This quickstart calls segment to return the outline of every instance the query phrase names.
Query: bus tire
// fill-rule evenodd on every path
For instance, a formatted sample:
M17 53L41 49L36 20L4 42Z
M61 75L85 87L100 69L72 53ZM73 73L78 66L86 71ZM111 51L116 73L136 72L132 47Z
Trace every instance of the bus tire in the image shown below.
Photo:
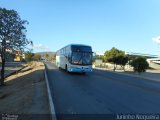
M67 73L68 72L68 68L66 63L65 69Z
M82 72L83 75L87 74L85 73L87 72Z

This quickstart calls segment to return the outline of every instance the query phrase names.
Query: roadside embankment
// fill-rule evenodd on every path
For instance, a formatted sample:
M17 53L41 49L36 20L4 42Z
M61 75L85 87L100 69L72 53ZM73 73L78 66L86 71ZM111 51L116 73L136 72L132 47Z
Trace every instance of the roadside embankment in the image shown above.
M28 120L33 120L40 119L44 120L50 119L49 111L48 98L45 80L44 75L44 71L45 67L44 67L43 63L39 62L33 62L31 63L30 63L23 69L16 74L9 77L5 79L6 86L2 87L0 87L0 114L11 114L18 115L19 118Z

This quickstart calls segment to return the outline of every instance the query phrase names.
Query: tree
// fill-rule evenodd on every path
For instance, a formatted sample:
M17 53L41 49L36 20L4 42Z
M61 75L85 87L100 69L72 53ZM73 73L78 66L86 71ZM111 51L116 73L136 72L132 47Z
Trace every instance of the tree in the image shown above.
M34 54L34 55L31 59L35 61L39 61L41 59L41 55L37 54Z
M51 56L50 55L49 61L55 61L56 59L56 54L55 54Z
M29 51L28 50L25 54L25 60L27 61L31 61L33 56L34 56L34 53L33 53Z
M50 55L46 53L45 56L45 57L48 61L49 56Z
M113 70L115 71L117 67L117 65L119 65L123 66L123 70L124 68L124 67L128 61L128 57L126 56L124 51L119 50L114 47L110 50L105 52L104 57L105 62L109 62L114 64L114 66Z
M104 63L104 55L96 55L97 60L98 59L102 59Z
M0 32L1 48L1 58L2 62L1 77L0 85L4 85L4 71L6 55L6 48L12 49L16 49L23 50L24 46L25 46L30 43L29 42L26 38L26 29L25 24L28 24L28 22L24 20L21 20L21 19L18 13L14 10L8 10L4 8L0 8Z
M134 71L139 73L140 75L141 72L145 72L146 70L149 66L148 61L147 63L146 58L142 57L138 57L136 58L133 60L132 60L130 64L132 64L130 65L134 67Z
M116 64L121 66L125 72L125 65L126 65L128 61L128 57L124 55L125 56L118 56L117 59Z

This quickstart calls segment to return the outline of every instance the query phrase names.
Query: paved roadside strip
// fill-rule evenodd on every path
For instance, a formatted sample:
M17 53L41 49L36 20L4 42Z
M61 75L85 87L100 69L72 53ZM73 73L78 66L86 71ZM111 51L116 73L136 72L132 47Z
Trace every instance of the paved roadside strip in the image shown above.
M106 71L111 72L118 74L129 76L140 78L153 81L160 82L160 75L160 73L155 73L156 74L159 74L159 75L154 75L155 74L154 73L149 73L147 74L152 74L152 75L148 76L144 76L143 72L141 75L140 73L140 75L133 72L134 73L129 73L122 71L115 71L115 72L112 70L101 68L94 68L94 69ZM148 73L144 73L146 74Z
M26 67L27 66L21 66L23 67L19 67L15 69L10 68L12 69L8 70L6 70L5 73L5 78L6 78L17 73Z
M47 87L47 91L48 95L49 105L50 109L51 117L52 120L56 120L56 118L57 120L54 106L53 99L52 98L50 89L47 75L46 70L46 65L44 65L45 67L45 79Z
M22 64L24 65L18 66L12 67L14 66L10 67L5 67L5 71L4 76L6 78L17 73L26 67L26 64ZM1 78L1 73L0 74L0 80ZM1 72L1 67L0 66L0 70Z

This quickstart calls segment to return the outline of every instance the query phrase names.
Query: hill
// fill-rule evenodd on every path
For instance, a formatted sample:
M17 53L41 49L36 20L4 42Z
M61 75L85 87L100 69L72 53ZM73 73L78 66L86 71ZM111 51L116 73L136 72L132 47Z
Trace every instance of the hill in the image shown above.
M48 56L50 57L55 55L57 53L53 52L47 51L49 52L38 52L34 54L42 55L40 56L45 57L46 54L50 55Z

